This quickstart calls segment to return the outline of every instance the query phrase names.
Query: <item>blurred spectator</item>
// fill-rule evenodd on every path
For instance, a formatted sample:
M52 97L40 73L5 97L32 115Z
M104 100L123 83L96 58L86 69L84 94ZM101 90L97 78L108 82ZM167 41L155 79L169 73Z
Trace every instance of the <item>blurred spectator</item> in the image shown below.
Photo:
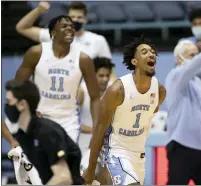
M179 66L184 64L185 60L187 60L191 59L196 55L198 54L198 49L197 49L195 44L192 41L188 40L184 40L180 41L177 45L174 50L174 55L176 59L176 65L178 65Z
M192 9L189 13L189 20L191 24L191 28L193 35L193 36L186 38L185 39L189 40L196 44L200 52L201 52L201 8L196 8Z
M175 69L171 70L166 79L166 87L167 93L166 102L168 111L167 126L168 142L166 147L167 151L167 156L169 161L168 180L168 185L187 185L192 178L195 184L201 184L201 124L201 80L196 75L201 72L201 53L198 55L198 50L196 46L192 42L183 40L175 47L174 54L177 60L177 65Z

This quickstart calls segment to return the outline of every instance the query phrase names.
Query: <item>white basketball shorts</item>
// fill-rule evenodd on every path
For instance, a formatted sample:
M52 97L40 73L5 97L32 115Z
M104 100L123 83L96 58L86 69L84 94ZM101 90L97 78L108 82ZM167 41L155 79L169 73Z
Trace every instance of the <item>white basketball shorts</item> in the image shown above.
M113 185L128 185L134 183L138 183L142 185L143 185L144 181L145 171L145 154L143 153L132 153L132 156L123 154L121 155L115 153L111 154L111 152L109 155L105 157L105 161L100 161L102 162L102 166L106 166L111 176L111 180L112 178Z

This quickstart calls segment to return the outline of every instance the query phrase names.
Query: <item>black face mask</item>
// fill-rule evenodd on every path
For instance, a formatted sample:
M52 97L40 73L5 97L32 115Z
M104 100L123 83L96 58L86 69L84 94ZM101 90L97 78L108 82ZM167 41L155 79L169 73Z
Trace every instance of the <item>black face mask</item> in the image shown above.
M74 22L74 25L75 31L78 31L82 28L83 24L83 23L78 22Z
M7 104L5 104L5 112L8 118L11 122L16 123L18 121L20 114L20 113L16 107L16 105L13 105L11 106Z

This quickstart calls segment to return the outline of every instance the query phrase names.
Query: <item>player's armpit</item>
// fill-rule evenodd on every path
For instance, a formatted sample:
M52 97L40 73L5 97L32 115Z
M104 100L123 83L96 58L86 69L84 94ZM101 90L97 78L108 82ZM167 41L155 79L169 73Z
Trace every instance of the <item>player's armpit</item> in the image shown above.
M22 63L18 69L16 73L15 78L16 80L21 81L29 80L29 79L34 72L36 66L40 59L42 51L42 47L41 45L37 45L28 49L24 56L23 62Z

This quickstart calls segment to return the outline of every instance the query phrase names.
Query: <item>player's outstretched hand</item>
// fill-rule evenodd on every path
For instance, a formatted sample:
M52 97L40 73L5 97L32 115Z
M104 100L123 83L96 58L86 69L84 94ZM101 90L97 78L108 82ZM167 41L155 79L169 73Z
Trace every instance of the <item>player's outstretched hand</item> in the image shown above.
M40 2L38 5L39 10L40 8L41 13L44 13L48 11L50 7L50 4L47 2Z
M90 185L91 185L95 178L95 170L93 171L88 169L88 168L84 171L83 176L83 178L85 182L85 184Z

